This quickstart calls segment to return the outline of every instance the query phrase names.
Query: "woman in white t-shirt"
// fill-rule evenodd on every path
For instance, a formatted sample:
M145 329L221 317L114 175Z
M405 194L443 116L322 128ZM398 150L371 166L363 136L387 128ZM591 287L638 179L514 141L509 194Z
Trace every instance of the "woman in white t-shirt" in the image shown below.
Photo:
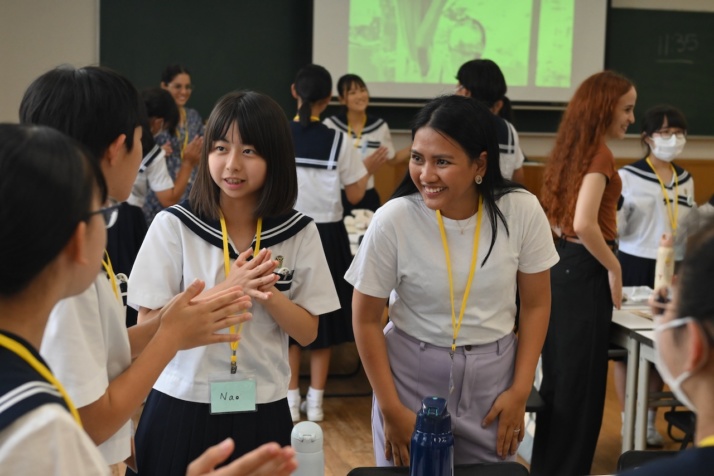
M498 143L490 111L472 99L452 95L433 100L416 115L409 172L392 199L377 211L345 279L354 285L353 319L356 344L374 392L373 427L375 457L379 466L409 465L409 443L422 397L435 395L447 398L455 439L455 460L457 464L513 459L522 435L525 408L547 327L550 304L549 269L558 260L544 212L533 195L515 185L506 183L500 173ZM519 339L513 335L517 284L521 302ZM390 293L389 312L391 322L382 330L382 313Z

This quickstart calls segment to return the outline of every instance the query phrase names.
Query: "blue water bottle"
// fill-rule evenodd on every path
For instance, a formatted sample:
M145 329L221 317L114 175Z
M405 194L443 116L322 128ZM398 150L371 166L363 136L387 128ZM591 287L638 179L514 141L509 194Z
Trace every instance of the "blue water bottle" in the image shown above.
M447 403L444 398L436 397L425 397L422 402L422 406L417 415L415 430L411 438L410 457L410 476L454 476L454 440L451 428L451 417L447 410Z

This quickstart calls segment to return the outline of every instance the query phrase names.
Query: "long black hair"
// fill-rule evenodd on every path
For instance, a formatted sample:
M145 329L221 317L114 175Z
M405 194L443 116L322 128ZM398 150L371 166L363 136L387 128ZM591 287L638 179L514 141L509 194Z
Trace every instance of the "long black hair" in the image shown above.
M507 222L496 202L501 196L524 187L503 178L500 168L499 146L494 122L496 117L477 100L467 97L453 95L439 97L429 102L417 113L412 126L412 140L419 129L428 127L447 137L460 146L472 161L477 159L484 150L487 154L487 168L481 184L477 185L480 194L492 228L492 237L489 250L482 264L488 259L495 243L499 220L503 223L506 233L509 233ZM392 198L415 194L419 191L408 172L404 179L394 192Z

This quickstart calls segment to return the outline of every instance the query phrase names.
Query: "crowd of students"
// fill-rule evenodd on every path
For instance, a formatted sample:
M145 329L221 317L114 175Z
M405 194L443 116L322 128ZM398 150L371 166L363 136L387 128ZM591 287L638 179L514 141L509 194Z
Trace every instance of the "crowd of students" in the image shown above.
M531 470L533 474L588 474L604 410L609 326L613 310L620 307L623 284L653 285L655 244L662 233L675 234L683 282L659 329L687 335L695 350L668 341L664 379L701 410L711 357L711 312L692 303L685 275L701 273L699 260L685 258L685 240L699 226L691 176L672 162L686 141L686 121L675 108L661 108L645 113L642 135L646 157L618 172L607 141L623 138L634 117L637 92L630 80L608 70L591 76L578 89L564 113L546 169L540 198L520 186L524 157L515 128L502 114L507 103L505 78L493 60L471 60L458 69L456 94L432 99L414 116L411 146L395 151L387 123L368 113L369 87L357 74L344 75L336 84L343 112L320 121L333 93L332 75L323 67L310 64L298 71L291 88L298 112L291 121L270 97L251 91L231 92L219 98L205 125L198 112L185 106L192 92L190 72L179 64L165 68L159 87L139 92L123 75L102 67L56 68L35 79L21 100L19 125L0 125L1 221L18 225L0 231L4 266L0 281L0 465L51 474L103 474L128 464L127 474L203 474L226 462L217 474L288 475L296 466L289 444L293 424L303 417L320 422L332 346L354 340L374 392L372 419L375 458L379 466L408 465L410 438L422 397L432 395L447 397L455 433L455 463L513 460L523 436L525 406L542 353L544 410L538 417ZM409 161L408 173L386 204L376 192L372 176L383 164ZM377 211L353 260L343 219L353 206ZM310 351L310 387L303 401L297 385L302 350ZM711 440L707 421L703 421L698 440ZM707 262L705 245L692 252ZM626 254L617 254L618 229ZM41 445L43 457L28 459ZM390 316L385 328L382 317L386 305ZM695 457L712 459L710 450Z

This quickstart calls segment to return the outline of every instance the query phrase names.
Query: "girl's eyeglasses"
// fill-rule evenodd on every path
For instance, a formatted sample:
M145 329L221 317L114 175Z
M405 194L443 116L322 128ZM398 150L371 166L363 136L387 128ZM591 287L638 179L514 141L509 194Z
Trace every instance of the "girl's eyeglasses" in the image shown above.
M109 206L103 207L98 210L88 212L84 221L88 221L92 216L96 214L100 214L103 218L107 229L112 227L116 223L119 213L120 203L112 202Z

